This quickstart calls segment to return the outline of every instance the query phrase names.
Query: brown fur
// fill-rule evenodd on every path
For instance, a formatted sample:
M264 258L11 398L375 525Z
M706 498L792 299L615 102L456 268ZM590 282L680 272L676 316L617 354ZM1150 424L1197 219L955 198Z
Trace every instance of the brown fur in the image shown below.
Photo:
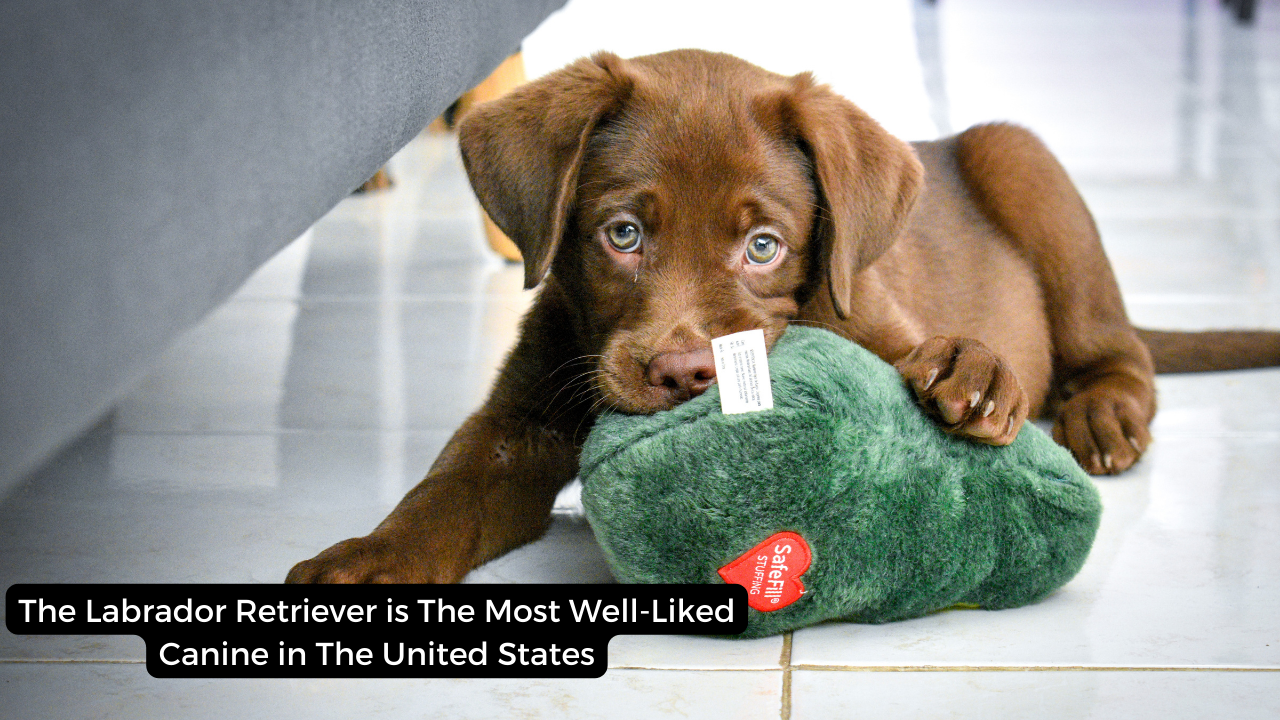
M390 189L394 184L386 167L379 169L376 173L353 191L357 194L369 193L383 190Z
M344 541L290 571L289 582L446 582L544 532L556 492L576 474L579 448L600 407L647 413L677 405L709 384L707 350L713 336L760 327L771 345L792 322L828 327L895 364L927 410L949 431L982 443L1008 444L1028 416L1056 411L1055 435L1091 473L1118 473L1134 463L1151 439L1147 428L1156 407L1150 341L1162 362L1193 357L1204 348L1182 335L1139 335L1130 324L1092 219L1061 166L1030 132L1011 125L981 125L951 138L911 146L889 135L858 108L806 76L780 77L727 55L681 51L625 61L607 53L585 59L470 112L460 126L460 145L476 193L495 222L517 243L526 261L526 287L542 287L488 401L453 437L425 478L369 536ZM1237 337L1231 358L1277 363L1276 333ZM748 243L782 241L771 263L749 263ZM636 253L608 240L628 236L632 228L642 236Z

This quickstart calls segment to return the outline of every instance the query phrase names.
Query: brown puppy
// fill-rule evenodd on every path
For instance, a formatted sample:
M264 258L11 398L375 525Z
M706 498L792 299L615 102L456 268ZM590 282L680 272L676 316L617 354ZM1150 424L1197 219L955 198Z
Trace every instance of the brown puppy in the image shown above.
M526 262L526 287L543 285L488 401L452 438L426 477L372 534L340 543L291 570L289 582L447 582L544 532L555 495L576 474L580 445L600 407L643 413L669 408L703 391L714 379L709 340L724 334L761 327L771 345L792 321L828 327L896 364L926 409L953 434L996 445L1010 443L1030 414L1055 413L1055 435L1090 473L1117 473L1131 466L1146 447L1154 408L1153 371L1280 364L1280 336L1274 333L1195 335L1146 333L1131 327L1091 217L1062 168L1031 133L1011 125L981 125L949 139L909 145L892 137L856 107L806 76L780 77L727 55L680 51L625 61L607 53L583 60L471 112L460 128L461 147L476 193L495 222L519 245Z

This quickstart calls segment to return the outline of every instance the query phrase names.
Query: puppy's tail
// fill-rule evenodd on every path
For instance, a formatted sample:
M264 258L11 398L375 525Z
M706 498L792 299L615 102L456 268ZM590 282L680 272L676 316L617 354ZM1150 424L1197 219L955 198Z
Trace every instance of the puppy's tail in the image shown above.
M1185 332L1152 330L1135 328L1139 337L1150 349L1157 373L1178 373L1203 372L1280 366L1280 332L1243 330Z

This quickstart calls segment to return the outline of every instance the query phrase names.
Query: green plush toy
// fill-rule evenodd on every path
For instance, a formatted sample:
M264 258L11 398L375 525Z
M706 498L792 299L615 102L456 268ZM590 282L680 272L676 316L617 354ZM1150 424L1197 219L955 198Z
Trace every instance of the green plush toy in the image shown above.
M617 579L630 583L739 583L748 587L751 609L746 638L779 633L831 619L877 623L914 617L962 604L997 610L1037 602L1072 578L1082 567L1097 530L1101 507L1096 489L1066 451L1029 423L1009 447L991 447L948 436L922 413L896 370L869 352L826 331L793 326L768 355L774 402L773 409L734 415L721 414L718 386L675 409L649 416L602 415L580 457L584 509Z

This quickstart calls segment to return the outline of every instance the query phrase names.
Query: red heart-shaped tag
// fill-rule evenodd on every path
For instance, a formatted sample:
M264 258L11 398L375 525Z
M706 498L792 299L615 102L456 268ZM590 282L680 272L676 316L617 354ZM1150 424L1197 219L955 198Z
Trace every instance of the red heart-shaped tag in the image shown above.
M794 603L806 592L800 577L811 565L811 551L805 540L797 533L785 531L774 534L735 560L719 569L718 573L727 583L740 584L747 588L749 606L761 612L775 611Z

